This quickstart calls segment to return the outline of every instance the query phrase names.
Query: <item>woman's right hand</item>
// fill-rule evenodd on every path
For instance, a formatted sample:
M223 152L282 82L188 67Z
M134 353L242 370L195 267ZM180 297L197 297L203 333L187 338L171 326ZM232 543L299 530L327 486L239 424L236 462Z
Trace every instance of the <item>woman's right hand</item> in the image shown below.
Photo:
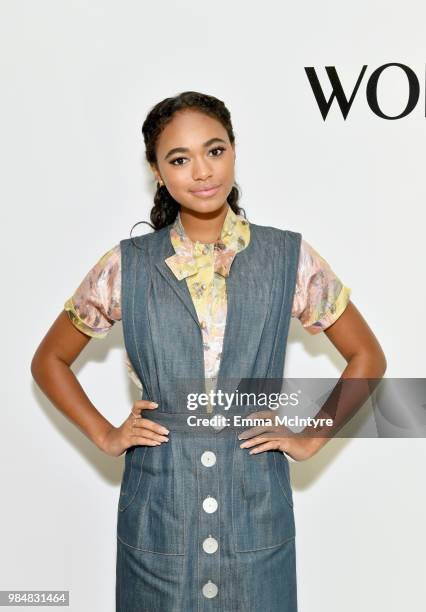
M165 427L151 420L142 417L142 410L149 409L155 409L159 405L144 399L135 401L131 412L129 416L120 427L112 427L106 435L102 443L102 449L106 454L117 457L121 455L128 448L132 446L139 445L156 446L168 441L166 434L170 433Z

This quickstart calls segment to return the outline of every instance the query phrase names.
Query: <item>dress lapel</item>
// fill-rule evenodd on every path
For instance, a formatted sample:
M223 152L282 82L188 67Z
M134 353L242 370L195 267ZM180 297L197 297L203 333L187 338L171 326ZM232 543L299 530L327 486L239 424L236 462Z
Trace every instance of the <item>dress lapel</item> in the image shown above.
M158 251L158 260L155 265L158 271L169 284L183 303L191 316L199 328L199 321L188 287L186 282L178 280L175 275L168 266L165 261L166 258L172 256L175 252L170 239L169 227L166 227L160 247Z

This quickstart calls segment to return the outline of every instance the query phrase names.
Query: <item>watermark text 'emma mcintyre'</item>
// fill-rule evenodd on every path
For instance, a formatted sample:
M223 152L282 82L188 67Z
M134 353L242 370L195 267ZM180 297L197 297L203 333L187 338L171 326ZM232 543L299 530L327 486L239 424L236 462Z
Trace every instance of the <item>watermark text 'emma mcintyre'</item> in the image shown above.
M240 415L234 415L231 417L225 417L219 414L217 414L212 417L198 417L195 415L188 416L187 420L187 424L192 427L197 427L202 426L209 427L214 426L225 427L229 426L238 427L273 427L284 426L288 428L295 427L312 427L316 428L320 427L333 426L333 418L300 417L296 416L290 417L287 415L280 416L275 414L273 418L268 418L244 417Z

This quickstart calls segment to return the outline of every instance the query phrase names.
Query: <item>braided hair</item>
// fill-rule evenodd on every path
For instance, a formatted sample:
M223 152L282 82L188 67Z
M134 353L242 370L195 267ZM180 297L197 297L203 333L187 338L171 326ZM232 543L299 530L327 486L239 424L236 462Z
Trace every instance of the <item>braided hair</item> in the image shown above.
M149 112L142 126L142 132L144 139L146 160L153 165L157 163L156 146L159 136L165 127L172 119L175 113L181 110L190 108L201 112L219 121L226 130L230 141L233 146L235 140L230 113L223 102L214 96L192 91L185 91L173 97L166 98L154 106ZM160 185L157 181L157 188L154 197L154 205L150 212L151 223L144 221L138 223L148 223L153 230L159 230L175 221L181 205L171 196L165 185ZM246 217L245 210L238 205L240 194L239 186L235 182L227 198L227 202L235 214L242 214Z

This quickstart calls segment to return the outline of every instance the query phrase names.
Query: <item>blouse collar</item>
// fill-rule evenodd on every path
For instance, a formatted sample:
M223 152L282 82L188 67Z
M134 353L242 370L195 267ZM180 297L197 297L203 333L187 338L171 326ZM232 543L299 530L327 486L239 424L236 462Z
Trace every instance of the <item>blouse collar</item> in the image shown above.
M228 210L222 228L219 240L209 244L198 241L193 242L186 234L181 219L179 211L170 231L170 238L176 254L165 259L165 262L179 280L183 279L194 274L213 257L214 271L225 277L229 276L229 271L236 254L248 246L250 239L250 229L249 222L242 216L236 214L228 204Z

